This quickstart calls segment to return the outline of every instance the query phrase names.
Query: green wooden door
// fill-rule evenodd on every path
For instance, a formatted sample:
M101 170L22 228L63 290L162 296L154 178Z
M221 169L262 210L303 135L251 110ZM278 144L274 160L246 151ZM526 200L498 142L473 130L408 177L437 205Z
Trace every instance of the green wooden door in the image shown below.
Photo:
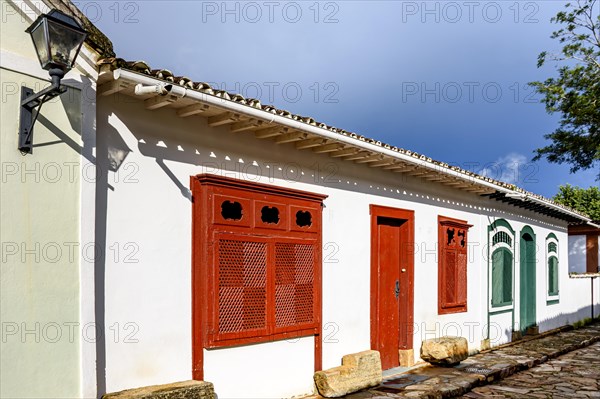
M522 232L520 246L520 324L520 330L524 332L527 328L536 324L536 259L535 236L531 230L531 233Z

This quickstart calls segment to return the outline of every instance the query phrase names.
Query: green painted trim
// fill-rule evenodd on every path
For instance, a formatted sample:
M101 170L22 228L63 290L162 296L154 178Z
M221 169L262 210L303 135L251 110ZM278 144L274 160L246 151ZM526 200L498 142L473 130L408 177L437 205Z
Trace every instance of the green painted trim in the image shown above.
M559 276L559 269L560 271L558 257L555 255L550 255L552 256L548 256L546 266L546 277L547 275L546 282L546 287L547 295L558 295L560 290L559 281L560 281ZM554 258L556 261L556 272L555 274L557 290L556 292L551 292L550 289L550 278L549 280L551 262Z
M546 303L547 306L558 304L559 304L560 300L558 299L555 299L551 300L547 300Z
M492 223L488 226L488 232L496 229L496 227L502 226L508 228L513 234L514 236L515 232L515 231L508 222L504 219L498 219Z
M546 291L547 295L558 294L560 290L560 264L558 256L559 245L559 241L557 237L554 233L549 233L546 237L546 242L545 240L547 255L545 264L546 270ZM549 277L550 273L550 264L552 259L556 259L556 276L555 274L557 289L556 293L549 291L550 281ZM548 249L549 246L552 241L550 240L555 240L556 244L556 252L551 255ZM553 304L558 303L558 300L549 300L546 304Z
M536 235L534 231L529 225L526 225L521 229L520 234L521 239L525 233L530 234L532 237L535 244L536 239Z
M553 238L558 242L558 240L557 236L553 233L549 233L546 238L546 240Z
M493 268L493 259L495 254L501 252L508 253L511 258L511 283L510 281L511 289L511 299L512 300L498 303L493 302L494 299L493 292L492 293L491 301L490 303L492 308L496 308L508 306L514 304L515 288L515 261L514 252L505 247L498 247L492 254L491 265L488 265L488 268ZM504 284L505 274L504 263L502 266L503 275L502 273L502 292L504 292ZM493 274L491 277L493 287ZM505 295L502 295L503 300ZM504 256L503 259L504 262Z
M537 303L536 299L537 289L537 276L536 235L530 225L525 225L520 232L520 274L519 300L520 316L520 329L523 333L529 327L537 323ZM526 234L533 239L530 241L523 239ZM527 250L528 241L533 247Z
M487 316L487 339L490 340L490 331L491 315L501 314L508 312L512 312L512 328L514 331L515 320L514 303L515 281L516 283L515 274L515 258L513 250L512 275L512 300L509 305L514 305L509 309L494 312L493 310L490 310L490 306L495 307L491 303L491 294L490 290L492 261L490 233L498 227L503 226L509 230L513 235L513 244L512 248L514 248L514 240L516 237L515 231L510 224L504 219L497 219L488 226L487 243L488 260L487 269L487 300L486 304Z
M489 307L491 303L490 292L490 262L492 261L491 254L490 232L492 231L491 225L488 226L487 241L487 265L486 270L487 284L486 288L487 294L487 299L485 305L486 312L487 316L487 333L486 335L489 344L490 338L490 329L491 317Z
M497 315L510 312L514 314L514 308L510 308L510 309L501 310L497 311L489 311L488 313L491 315Z

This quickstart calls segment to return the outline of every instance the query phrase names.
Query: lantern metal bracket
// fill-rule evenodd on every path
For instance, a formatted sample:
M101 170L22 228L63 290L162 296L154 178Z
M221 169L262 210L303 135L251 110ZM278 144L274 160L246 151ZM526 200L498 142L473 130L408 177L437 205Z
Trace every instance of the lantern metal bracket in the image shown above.
M21 107L18 137L18 149L24 155L32 153L33 145L33 127L41 110L42 105L46 102L62 94L68 90L65 86L61 86L60 81L64 75L64 71L58 68L54 68L49 71L52 78L52 83L49 87L44 89L39 92L34 94L32 89L24 86L21 91ZM36 107L38 107L37 111L33 114Z

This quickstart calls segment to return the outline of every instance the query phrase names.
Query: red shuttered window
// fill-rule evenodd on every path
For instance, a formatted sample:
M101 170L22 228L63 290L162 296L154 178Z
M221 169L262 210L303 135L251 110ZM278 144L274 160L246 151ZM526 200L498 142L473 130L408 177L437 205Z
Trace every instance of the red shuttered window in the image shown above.
M267 308L266 304L267 296L267 245L263 242L229 239L220 239L217 244L218 263L214 269L218 276L218 300L216 308L218 315L218 335L222 336L233 333L235 339L239 334L252 335L266 333L267 321Z
M276 328L282 328L292 326L310 325L313 321L314 298L315 288L314 283L315 267L315 249L313 244L285 243L277 242L275 246L275 324Z
M441 314L467 312L467 244L468 230L471 226L466 221L440 216L438 218L438 313Z
M201 342L204 349L314 335L319 337L321 330L321 209L324 196L310 193L209 175L192 176L192 188L194 201L193 222L193 281L194 343Z

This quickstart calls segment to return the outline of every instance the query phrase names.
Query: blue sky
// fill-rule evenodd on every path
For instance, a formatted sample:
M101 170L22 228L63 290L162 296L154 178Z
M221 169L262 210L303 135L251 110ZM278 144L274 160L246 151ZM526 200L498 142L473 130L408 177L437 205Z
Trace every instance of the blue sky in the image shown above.
M90 1L77 4L113 42L117 55L128 60L144 60L154 68L162 68L239 93L340 128L367 136L518 185L528 190L547 196L555 194L560 184L568 183L585 187L595 184L595 170L569 174L569 166L531 161L534 149L544 145L544 134L554 130L558 117L547 114L527 82L544 79L555 74L555 66L536 68L537 54L545 50L560 50L559 43L549 38L554 27L549 20L567 1L303 1L189 1Z

